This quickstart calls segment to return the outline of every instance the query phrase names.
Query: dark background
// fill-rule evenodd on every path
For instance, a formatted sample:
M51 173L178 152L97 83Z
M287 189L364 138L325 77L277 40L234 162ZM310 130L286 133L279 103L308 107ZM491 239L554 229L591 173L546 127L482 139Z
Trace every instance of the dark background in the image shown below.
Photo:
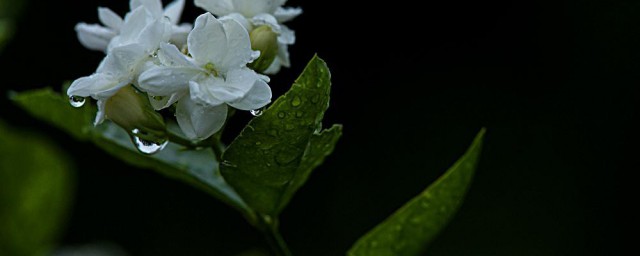
M282 215L282 231L296 255L341 255L360 236L430 184L461 155L482 126L488 129L485 147L477 174L466 201L453 221L429 249L431 255L617 255L622 253L623 207L631 202L622 197L631 191L620 183L633 171L622 164L636 156L630 152L635 133L630 124L637 118L640 30L640 1L429 1L414 7L417 2L331 1L290 0L288 5L304 7L304 14L289 24L297 33L297 43L291 50L293 66L272 79L271 85L277 96L284 92L315 52L327 61L333 75L332 103L324 124L343 123L346 131L334 154L320 167ZM6 100L1 100L0 113L5 121L52 136L58 144L72 155L79 170L76 202L62 241L63 245L77 245L99 241L112 241L134 255L234 255L247 249L264 247L262 238L231 208L190 187L148 171L132 169L89 144L75 142L70 137L30 118ZM128 1L30 0L15 37L1 55L2 91L53 87L93 72L103 54L81 48L72 29L77 22L97 22L96 6L107 6L122 14L127 11ZM201 12L189 1L184 21L191 21ZM236 119L238 128L249 117Z

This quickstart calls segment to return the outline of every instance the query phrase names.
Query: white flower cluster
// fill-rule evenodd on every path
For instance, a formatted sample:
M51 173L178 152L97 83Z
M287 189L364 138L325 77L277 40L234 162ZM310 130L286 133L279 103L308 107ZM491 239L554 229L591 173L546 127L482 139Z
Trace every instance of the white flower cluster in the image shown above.
M203 140L220 130L226 120L229 106L241 110L254 110L262 108L270 102L272 96L268 77L258 73L246 66L261 56L261 52L252 50L251 32L258 27L267 26L277 35L277 54L263 74L275 74L282 66L289 67L288 45L295 43L294 33L281 23L292 19L301 13L300 8L282 8L287 0L195 0L195 5L209 11L197 17L194 25L178 23L185 4L185 0L176 0L164 8L160 0L130 0L131 11L122 18L108 8L98 8L99 19L103 25L79 23L76 27L79 40L87 48L106 52L106 56L94 74L74 80L67 92L71 99L80 99L84 97L91 97L98 101L98 112L95 123L99 125L105 118L105 108L109 99L126 86L132 85L139 91L146 94L154 109L159 111L174 105L177 122L186 136L194 140Z

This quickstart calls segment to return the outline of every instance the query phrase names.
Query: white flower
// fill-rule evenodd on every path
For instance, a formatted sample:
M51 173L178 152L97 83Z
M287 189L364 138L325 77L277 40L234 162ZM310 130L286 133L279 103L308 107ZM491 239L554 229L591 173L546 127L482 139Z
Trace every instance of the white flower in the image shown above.
M151 68L140 75L138 82L140 88L152 96L162 96L169 97L168 102L159 108L168 106L177 101L176 112L177 121L185 135L192 139L199 140L205 139L221 129L226 119L228 105L241 110L250 110L262 108L271 101L271 90L267 84L268 77L260 75L245 66L257 57L257 52L252 51L249 36L243 26L233 19L217 19L207 12L197 18L193 31L189 34L187 44L191 58L181 53L176 46L169 44L162 44L158 53L158 57L162 65Z
M112 40L119 35L125 30L125 20L108 8L100 7L98 10L99 21L104 25L81 23L77 24L75 28L80 43L88 49L107 52L108 49L123 45L124 44L111 44ZM160 0L132 0L130 3L131 9L131 13L142 5L148 13L150 20L158 20L167 17L172 27L171 41L178 45L184 44L186 40L186 36L192 27L189 24L177 25L180 19L181 14L185 4L184 0L176 0L170 4L163 10Z
M66 93L70 96L91 97L98 100L98 113L94 124L100 124L104 119L104 108L106 101L123 87L129 84L135 84L136 79L143 69L149 66L153 55L157 50L160 43L169 41L170 33L166 20L158 20L147 23L146 17L147 13L145 7L140 6L127 15L121 27L123 33L113 40L117 39L123 44L111 47L107 55L98 68L95 74L75 80Z
M290 62L288 50L288 46L295 43L295 33L290 29L281 23L289 21L302 13L301 8L286 8L282 7L286 2L286 0L195 0L195 5L200 7L220 17L227 16L235 19L243 25L248 31L252 31L256 26L266 25L270 26L274 32L278 33L278 55L268 69L263 73L270 74L278 73L282 66L286 67L290 67Z

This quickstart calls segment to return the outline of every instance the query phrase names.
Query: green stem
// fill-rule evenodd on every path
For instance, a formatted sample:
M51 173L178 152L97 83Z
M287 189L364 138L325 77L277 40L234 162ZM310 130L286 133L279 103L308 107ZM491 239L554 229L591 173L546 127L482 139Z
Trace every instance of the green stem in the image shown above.
M292 256L292 255L286 243L283 238L278 229L277 220L275 221L271 220L271 218L267 216L258 217L258 223L257 228L262 232L266 239L271 249L275 256Z
M190 149L196 149L200 148L211 147L217 158L220 161L221 157L223 151L224 153L225 147L220 140L220 136L214 135L208 139L196 142L190 140L171 132L167 132L168 137L171 142L184 146Z

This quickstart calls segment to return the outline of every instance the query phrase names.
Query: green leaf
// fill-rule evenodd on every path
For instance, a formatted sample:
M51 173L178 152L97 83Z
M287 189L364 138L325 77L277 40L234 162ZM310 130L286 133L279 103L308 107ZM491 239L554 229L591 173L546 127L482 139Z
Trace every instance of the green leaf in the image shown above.
M50 88L45 88L19 93L11 93L10 98L19 106L27 111L33 116L50 124L64 131L79 140L87 140L91 137L90 133L93 128L92 121L95 114L95 108L88 107L76 108L71 107L67 98L54 91Z
M163 151L151 156L140 154L133 145L127 132L116 125L107 121L96 127L91 124L96 112L94 107L87 107L75 108L71 107L66 97L54 92L49 88L21 93L13 93L12 100L32 115L53 125L65 131L77 139L84 141L90 141L112 155L136 167L153 170L168 177L182 181L208 193L234 207L247 216L250 220L254 218L252 212L238 195L224 180L220 174L218 162L211 149L201 150L185 150L177 144L169 143Z
M325 130L318 134L313 134L310 140L308 147L303 156L300 165L295 173L293 178L286 189L280 201L280 209L283 209L289 202L297 190L301 188L310 176L312 171L324 162L325 158L332 153L338 141L342 134L342 125L335 125L329 129Z
M461 204L473 177L481 149L485 130L482 129L468 150L445 174L432 184L423 192L397 211L391 216L357 241L347 254L351 256L394 256L398 255L409 256L420 255L426 247L446 225L453 216Z
M67 157L62 150L47 140L37 135L22 131L17 131L0 122L0 245L0 255L44 255L54 248L61 232L72 198L74 183L74 176Z
M227 181L253 209L262 214L273 217L277 216L293 193L306 179L312 168L317 166L328 153L333 149L333 145L339 136L340 128L335 128L326 135L322 135L319 130L325 112L329 105L330 81L330 74L325 62L315 56L309 63L302 74L287 93L279 98L260 116L253 119L230 145L223 155L221 169L223 175ZM324 152L312 144L316 141L330 144ZM308 149L312 151L305 154Z

